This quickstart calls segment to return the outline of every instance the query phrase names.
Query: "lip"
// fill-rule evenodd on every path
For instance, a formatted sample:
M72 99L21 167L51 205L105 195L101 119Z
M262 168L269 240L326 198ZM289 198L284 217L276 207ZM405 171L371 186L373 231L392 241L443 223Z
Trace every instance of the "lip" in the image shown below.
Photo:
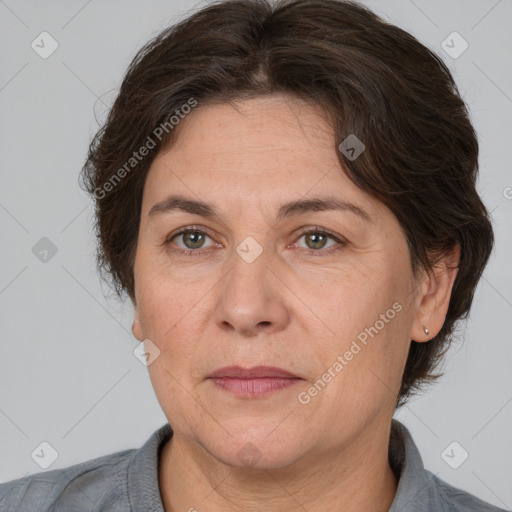
M239 398L257 398L265 396L290 387L294 385L303 379L283 369L265 366L261 366L245 369L239 366L231 366L216 370L210 377L215 386L223 390L231 393Z
M216 378L252 379L272 378L291 379L299 379L299 377L283 369L275 367L265 366L258 366L246 369L240 366L230 366L228 367L220 368L212 373L209 378L215 379Z

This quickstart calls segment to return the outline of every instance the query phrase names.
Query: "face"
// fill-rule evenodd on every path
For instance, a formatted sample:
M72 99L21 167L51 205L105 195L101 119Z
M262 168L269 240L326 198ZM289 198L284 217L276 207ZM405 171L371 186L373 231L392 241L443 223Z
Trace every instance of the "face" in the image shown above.
M395 216L384 205L355 186L346 176L336 155L337 147L333 132L319 110L296 99L274 96L227 104L199 106L182 121L180 136L171 147L161 151L153 162L145 183L138 243L134 267L136 307L133 331L136 338L161 352L147 368L159 402L176 436L206 451L220 461L239 467L246 463L247 454L258 467L275 468L345 449L362 433L391 420L413 330L417 327L420 300L411 270L406 239ZM287 370L295 379L270 374L210 378L219 369L234 366L246 369L265 366ZM179 195L189 203L167 199Z

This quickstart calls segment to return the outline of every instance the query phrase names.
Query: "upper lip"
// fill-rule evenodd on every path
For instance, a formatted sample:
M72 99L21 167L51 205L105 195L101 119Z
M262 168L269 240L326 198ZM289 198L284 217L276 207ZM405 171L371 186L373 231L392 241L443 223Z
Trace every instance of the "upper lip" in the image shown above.
M240 366L230 366L221 368L213 372L210 376L210 378L239 378L243 379L260 378L300 378L295 375L283 369L275 367L265 366L258 366L250 368L244 368Z

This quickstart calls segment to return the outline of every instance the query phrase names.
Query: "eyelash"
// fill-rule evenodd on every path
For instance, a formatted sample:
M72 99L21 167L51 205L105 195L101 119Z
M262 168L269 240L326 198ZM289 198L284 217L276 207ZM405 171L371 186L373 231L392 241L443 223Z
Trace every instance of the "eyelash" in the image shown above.
M320 249L316 250L308 249L303 249L307 255L314 256L318 256L329 255L339 250L348 243L320 227L315 227L313 228L308 228L300 232L297 236L297 240L305 235L312 234L326 235L338 244L326 249ZM207 236L213 239L213 237L203 228L196 226L187 226L179 231L168 236L162 245L168 247L175 238L187 232L199 233ZM190 256L197 257L201 256L211 248L201 249L191 249L171 248L172 252L176 252L186 256Z

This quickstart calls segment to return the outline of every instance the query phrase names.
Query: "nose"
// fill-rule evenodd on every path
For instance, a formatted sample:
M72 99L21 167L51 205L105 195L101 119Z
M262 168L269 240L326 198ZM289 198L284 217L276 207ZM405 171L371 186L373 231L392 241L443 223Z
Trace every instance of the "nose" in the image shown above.
M216 324L225 332L237 333L247 337L257 336L261 332L268 334L278 332L286 327L289 321L289 310L287 302L290 298L285 285L276 275L276 265L269 266L270 260L264 252L258 258L250 263L246 261L237 253L233 253L233 265L231 269L219 285L218 294L219 299L214 313Z

